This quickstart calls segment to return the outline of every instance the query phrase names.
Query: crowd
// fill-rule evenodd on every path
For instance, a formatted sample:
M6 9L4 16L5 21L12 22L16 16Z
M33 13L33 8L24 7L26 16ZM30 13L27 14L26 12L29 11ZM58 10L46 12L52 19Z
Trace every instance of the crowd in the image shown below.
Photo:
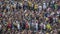
M60 0L0 0L0 34L60 34Z

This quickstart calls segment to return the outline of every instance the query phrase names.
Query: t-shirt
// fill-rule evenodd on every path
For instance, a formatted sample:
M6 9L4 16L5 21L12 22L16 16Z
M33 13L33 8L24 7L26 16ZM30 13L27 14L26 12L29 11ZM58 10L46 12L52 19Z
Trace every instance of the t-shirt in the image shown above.
M46 3L43 3L43 9L46 9L47 7Z
M23 0L26 1L28 0Z
M38 23L36 23L36 28L38 28Z
M8 28L11 28L11 24L9 22L8 24Z
M40 12L42 10L42 6L41 6L38 7Z
M55 9L57 9L57 4L53 5L55 6Z
M45 33L48 34L50 33Z
M29 26L27 22L25 27L28 28Z
M46 21L49 20L46 16Z
M17 28L20 29L20 25L18 24L17 23Z
M51 29L51 25L49 24L48 23L46 27L48 28L46 29Z
M60 20L58 20L59 22L60 24Z
M34 7L34 9L38 9L38 4L35 4Z
M28 1L28 4L31 8L32 6L32 2Z

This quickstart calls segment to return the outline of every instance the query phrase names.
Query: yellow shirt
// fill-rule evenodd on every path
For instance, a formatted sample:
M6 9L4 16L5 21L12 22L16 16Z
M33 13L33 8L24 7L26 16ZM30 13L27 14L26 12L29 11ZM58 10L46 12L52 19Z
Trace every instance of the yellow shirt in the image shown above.
M49 18L46 18L46 22L48 19Z
M18 24L14 23L15 26L18 26L16 25Z
M28 4L31 8L32 6L32 2L28 1Z
M38 5L36 3L34 6L34 9L37 9L38 7Z
M10 28L7 29L10 30Z
M46 29L51 29L51 25L49 24L48 23L46 27L48 28Z
M50 33L45 33L48 34Z

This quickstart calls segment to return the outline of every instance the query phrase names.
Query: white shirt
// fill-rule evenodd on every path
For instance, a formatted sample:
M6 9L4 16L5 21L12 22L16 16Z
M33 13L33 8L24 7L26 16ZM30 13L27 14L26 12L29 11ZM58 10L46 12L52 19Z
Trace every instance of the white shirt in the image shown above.
M16 7L16 4L14 2L14 7Z
M43 23L41 23L40 26L43 26Z
M44 23L44 29L46 29L46 25Z
M2 25L0 25L0 30L2 27Z
M56 13L52 12L51 15L54 15Z
M24 4L20 3L21 6Z
M38 7L40 12L42 10L42 6L41 6Z
M32 23L32 26L34 26L34 23Z
M3 17L5 14L5 12L3 12Z
M17 24L17 28L20 29L20 24Z
M26 1L28 0L23 0Z
M46 3L43 3L43 9L46 9L47 7Z
M8 4L7 9L11 9L10 8Z
M38 23L36 23L36 28L38 28Z
M57 15L58 17L60 13L57 11Z

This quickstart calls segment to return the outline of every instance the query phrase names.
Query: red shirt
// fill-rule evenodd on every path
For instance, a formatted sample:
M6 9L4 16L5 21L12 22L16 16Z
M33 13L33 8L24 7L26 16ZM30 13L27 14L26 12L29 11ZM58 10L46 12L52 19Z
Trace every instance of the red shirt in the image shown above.
M8 23L8 28L11 28L11 23Z
M27 22L25 27L28 28L29 27L28 24Z

